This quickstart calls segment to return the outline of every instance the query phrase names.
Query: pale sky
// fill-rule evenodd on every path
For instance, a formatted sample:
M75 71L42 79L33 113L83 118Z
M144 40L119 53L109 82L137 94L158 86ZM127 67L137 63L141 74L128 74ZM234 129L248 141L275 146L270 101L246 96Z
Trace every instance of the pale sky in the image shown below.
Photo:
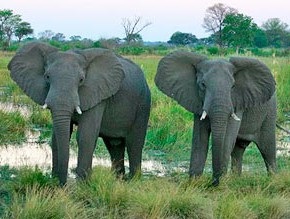
M242 14L252 17L259 26L269 18L278 18L290 26L290 0L48 0L44 1L38 0L0 0L0 10L7 9L12 9L14 14L19 14L25 22L29 22L34 30L35 36L38 37L38 33L49 29L55 33L63 33L68 40L70 36L78 36L95 40L102 38L108 38L115 37L124 38L124 31L121 24L123 18L128 18L132 19L136 16L142 17L142 23L152 22L152 24L142 31L141 35L144 41L168 41L173 33L177 31L194 34L197 38L208 37L210 33L206 33L202 25L205 14L207 8L217 3L222 3L228 6L235 8Z

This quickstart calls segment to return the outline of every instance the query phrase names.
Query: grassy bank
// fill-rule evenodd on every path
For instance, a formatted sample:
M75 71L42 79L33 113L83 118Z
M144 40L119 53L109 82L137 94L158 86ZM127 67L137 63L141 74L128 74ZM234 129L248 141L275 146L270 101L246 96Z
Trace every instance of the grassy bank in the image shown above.
M223 182L218 188L208 187L210 177L206 175L194 181L190 181L182 175L178 175L169 178L165 177L161 178L151 177L128 182L115 179L108 168L96 167L89 181L85 182L71 183L64 189L57 187L55 182L38 170L23 169L19 171L1 167L0 174L6 176L6 183L1 185L0 208L0 213L3 218L25 219L38 218L44 219L49 218L124 218L197 218L201 219L220 218L246 218L250 219L259 218L290 218L290 172L282 172L271 178L264 175L245 174L241 177L228 176L224 178ZM14 177L10 178L13 172Z

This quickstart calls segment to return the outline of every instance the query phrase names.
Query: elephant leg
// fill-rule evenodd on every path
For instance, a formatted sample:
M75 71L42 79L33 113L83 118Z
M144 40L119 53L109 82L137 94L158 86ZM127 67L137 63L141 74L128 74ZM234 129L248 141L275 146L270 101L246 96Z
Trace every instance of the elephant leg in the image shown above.
M109 152L111 158L112 166L112 170L116 172L117 176L118 176L122 177L125 173L124 159L125 151L125 142L123 138L115 138L103 137L104 142Z
M92 110L87 111L82 114L78 122L77 138L78 146L78 160L77 165L76 172L79 177L83 179L87 177L90 173L92 168L92 163L93 155L96 145L99 134L102 117L104 108L104 105L100 105Z
M242 161L244 152L246 148L250 143L250 141L246 141L237 139L235 145L231 154L231 168L232 172L238 175L240 175L242 171Z
M205 165L208 151L208 147L210 131L210 125L208 117L201 121L198 115L195 115L194 118L193 139L191 154L190 165L189 173L190 177L202 175Z
M269 124L262 126L259 139L256 143L259 150L264 160L268 173L271 174L277 172L276 157L276 143L275 128L275 124L272 120L270 121L265 122Z
M54 130L52 132L52 140L51 144L52 152L52 175L53 177L57 177L58 175L58 151L56 138ZM71 122L70 129L70 138L73 131L73 125Z
M135 176L137 176L137 177L141 175L141 168L142 152L145 140L148 123L149 117L150 108L148 107L140 107L140 111L135 114L139 116L135 119L135 121L132 127L125 140L128 155L129 163L129 177L131 178Z

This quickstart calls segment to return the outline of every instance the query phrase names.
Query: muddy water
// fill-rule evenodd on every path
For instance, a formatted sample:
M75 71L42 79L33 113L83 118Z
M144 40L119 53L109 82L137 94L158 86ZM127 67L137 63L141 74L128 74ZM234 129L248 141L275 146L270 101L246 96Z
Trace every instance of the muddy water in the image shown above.
M0 165L8 165L11 167L21 167L25 166L29 167L33 167L37 166L44 171L50 171L52 166L52 154L50 146L46 143L40 144L39 145L38 140L40 133L38 132L34 132L28 131L26 134L27 138L27 142L20 145L8 145L0 147ZM150 160L148 161L142 161L142 172L155 174L161 176L166 174L166 169L161 163L157 161ZM75 152L71 150L70 155L69 165L70 173L69 172L70 177L75 177L71 170L75 168L77 164L77 156ZM101 165L102 166L110 167L111 163L109 159L93 157L93 166ZM128 160L124 163L128 168Z
M50 146L46 143L39 143L38 140L40 135L40 131L27 131L26 135L27 141L20 145L10 145L0 146L0 165L8 165L11 167L21 167L25 166L30 167L38 167L45 171L50 171L52 166L52 154ZM152 173L158 175L162 175L166 174L166 169L160 162L151 160L147 160L142 162L142 172L147 173ZM0 110L7 112L19 112L23 117L28 118L31 114L31 113L28 107L22 106L13 105L12 103L0 103ZM77 153L71 150L69 162L70 176L74 177L71 170L75 168L77 164ZM101 158L93 157L93 166L102 165L102 166L111 167L111 161L106 158ZM128 161L124 161L127 168L129 166Z
M24 106L19 106L12 103L6 103L0 102L0 110L4 111L5 112L19 112L23 117L28 118L31 114L31 113L28 107Z
M12 145L0 146L0 165L8 165L12 167L21 167L25 166L32 167L38 166L40 168L45 171L50 171L52 164L52 154L50 146L46 143L39 143L38 141L40 133L38 132L27 131L26 135L27 137L27 141L21 145ZM158 161L150 160L146 160L142 162L142 172L146 174L150 173L155 175L160 176L166 175L171 172L186 172L189 166L188 162L173 166L165 165ZM0 103L0 110L8 112L12 112L19 111L24 117L28 117L32 114L27 107L20 106L16 106L12 104L6 103ZM277 141L277 155L290 156L290 143L283 141ZM70 177L74 178L74 175L71 170L75 168L77 164L77 156L75 152L71 150L70 158L69 163L70 173ZM93 166L100 165L109 167L111 164L110 160L105 158L100 158L94 157L93 162ZM125 163L127 169L129 165L127 160ZM278 140L281 136L281 134L278 134Z

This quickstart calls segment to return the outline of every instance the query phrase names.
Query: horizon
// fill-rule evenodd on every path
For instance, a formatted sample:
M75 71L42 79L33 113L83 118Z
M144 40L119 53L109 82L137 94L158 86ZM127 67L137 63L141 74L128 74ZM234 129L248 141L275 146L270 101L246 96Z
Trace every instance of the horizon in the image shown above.
M251 17L255 23L259 26L264 22L271 18L279 18L281 21L290 25L290 17L288 11L290 4L282 0L276 0L275 3L261 0L256 0L251 2L235 0L223 0L219 1L211 0L205 0L197 4L192 0L182 0L169 2L164 0L149 0L145 1L139 0L132 2L129 0L118 1L114 0L101 0L97 2L90 0L76 1L78 0L64 1L59 1L53 0L46 2L31 0L24 1L20 0L10 0L1 2L1 10L8 9L13 11L13 14L19 14L23 21L30 23L36 38L42 31L49 30L55 33L63 33L68 40L71 36L79 36L93 40L97 40L103 37L107 39L117 37L122 39L125 35L124 30L121 24L123 19L132 19L136 16L142 17L141 24L152 21L152 24L147 27L140 33L144 42L167 42L173 34L178 31L185 33L191 33L199 39L210 36L202 26L203 20L207 8L212 6L217 3L222 3L227 6L237 9L238 12Z

